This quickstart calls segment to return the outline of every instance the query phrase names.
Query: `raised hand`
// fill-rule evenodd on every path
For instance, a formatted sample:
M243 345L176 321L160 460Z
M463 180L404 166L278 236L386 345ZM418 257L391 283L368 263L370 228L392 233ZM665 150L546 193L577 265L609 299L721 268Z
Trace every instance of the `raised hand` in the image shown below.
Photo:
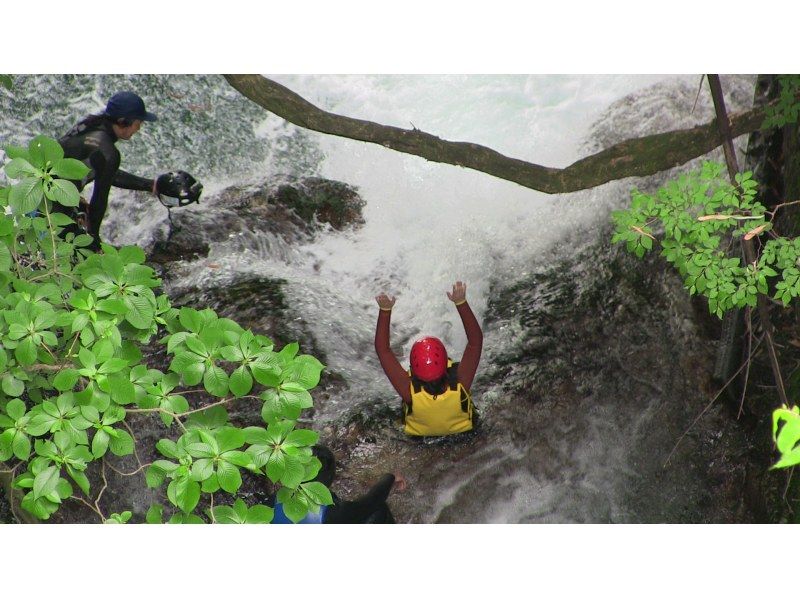
M453 284L452 294L451 292L447 292L447 297L454 303L458 304L466 300L466 284L460 281L458 281Z
M395 304L396 298L388 295L385 293L380 293L375 299L379 306L383 310L391 310Z

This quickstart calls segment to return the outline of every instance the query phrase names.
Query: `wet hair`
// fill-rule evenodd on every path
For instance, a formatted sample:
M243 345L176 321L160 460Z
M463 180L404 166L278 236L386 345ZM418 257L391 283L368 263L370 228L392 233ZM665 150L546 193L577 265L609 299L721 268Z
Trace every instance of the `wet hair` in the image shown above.
M429 395L436 396L443 394L449 386L447 373L437 380L429 381L425 381L421 380L412 373L411 376L411 380L415 387L422 387Z
M116 124L123 127L131 125L134 122L130 119L121 117L117 119L105 113L91 114L76 124L65 136L68 137L79 135L89 130L99 129L109 125Z
M327 447L321 445L312 446L312 453L321 463L321 467L317 475L313 480L323 484L328 488L332 483L335 476L336 461L334 455Z

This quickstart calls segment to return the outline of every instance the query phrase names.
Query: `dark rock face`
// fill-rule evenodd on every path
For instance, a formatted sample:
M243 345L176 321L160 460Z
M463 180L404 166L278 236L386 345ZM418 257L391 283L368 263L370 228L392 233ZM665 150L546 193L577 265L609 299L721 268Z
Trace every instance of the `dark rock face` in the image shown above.
M315 177L301 178L283 177L276 180L262 180L246 185L231 186L203 201L203 209L172 209L169 230L166 237L156 242L149 257L150 262L161 264L181 260L191 260L207 256L210 243L221 242L239 233L247 232L276 234L288 242L307 240L327 225L338 231L364 224L362 209L365 203L352 186L336 181Z

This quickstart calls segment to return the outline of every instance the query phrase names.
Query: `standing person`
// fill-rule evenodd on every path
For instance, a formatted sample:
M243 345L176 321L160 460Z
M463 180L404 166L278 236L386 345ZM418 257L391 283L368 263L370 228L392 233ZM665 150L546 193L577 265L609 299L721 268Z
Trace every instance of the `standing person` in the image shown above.
M330 524L383 524L396 523L386 501L391 491L403 492L406 488L406 481L400 473L391 474L387 473L363 496L353 501L342 500L332 491L333 505L322 505L317 513L309 513L298 523L305 524L321 523ZM312 450L314 456L320 460L321 468L314 480L320 482L330 489L335 476L336 461L333 453L326 447L317 444ZM272 524L286 524L291 522L285 514L281 503L276 503L274 495L267 503L275 509Z
M479 324L466 300L466 285L458 280L446 295L456 306L467 336L467 343L460 362L452 362L442 342L436 337L425 337L414 342L410 354L410 369L406 371L392 352L389 341L389 335L391 312L396 300L383 292L375 298L380 308L375 338L375 349L382 367L392 385L403 401L405 433L412 436L446 436L472 430L474 411L470 391L482 350L483 335Z
M59 140L66 157L83 161L91 170L83 180L75 182L80 192L89 183L94 181L94 189L88 206L85 224L86 232L94 238L89 248L95 251L99 250L101 241L100 228L105 215L111 186L132 190L147 191L158 197L165 195L177 200L172 202L161 202L167 205L183 205L198 201L203 186L187 173L181 171L163 174L155 179L144 178L120 170L121 156L115 145L118 140L128 140L140 130L143 122L155 122L158 116L146 110L143 99L133 92L123 91L114 94L108 101L104 113L88 116L77 124ZM79 229L74 228L66 232L80 233Z

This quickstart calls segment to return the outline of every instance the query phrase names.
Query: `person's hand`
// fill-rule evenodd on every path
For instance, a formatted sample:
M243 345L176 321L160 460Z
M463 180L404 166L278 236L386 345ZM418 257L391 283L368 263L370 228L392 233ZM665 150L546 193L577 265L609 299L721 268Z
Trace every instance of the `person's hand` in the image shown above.
M393 307L397 298L389 296L385 293L380 293L375 299L379 306L381 310L390 311Z
M394 472L395 481L392 487L392 490L398 492L404 492L407 487L407 482L405 478L399 472Z
M452 294L451 292L447 292L447 296L450 300L456 304L466 301L466 284L460 281L458 281L453 284Z

